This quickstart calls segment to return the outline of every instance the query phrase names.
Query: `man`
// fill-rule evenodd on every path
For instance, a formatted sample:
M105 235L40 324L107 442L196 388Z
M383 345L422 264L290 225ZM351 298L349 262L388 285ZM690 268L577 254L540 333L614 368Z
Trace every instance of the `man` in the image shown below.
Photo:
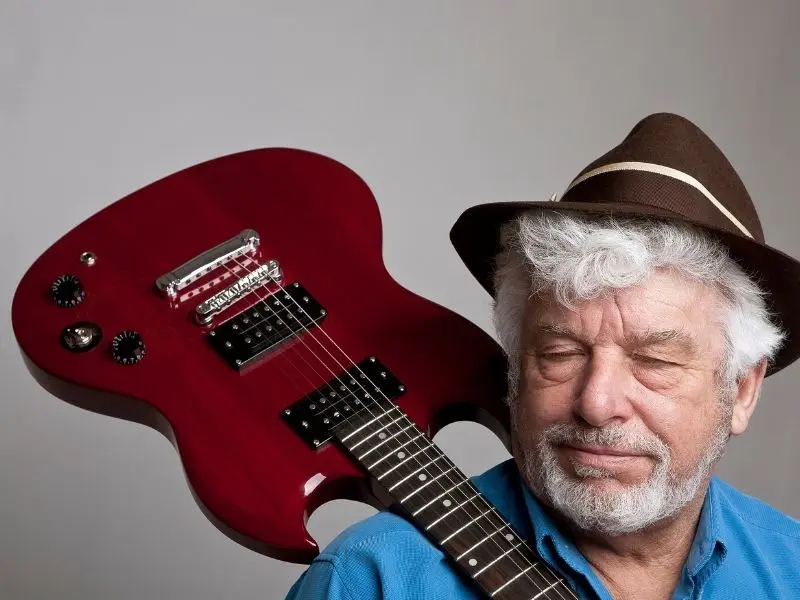
M794 310L800 297L800 263L765 245L757 213L738 175L714 143L690 121L672 114L655 114L638 123L623 142L582 170L558 202L487 204L465 211L451 232L452 241L468 268L494 297L494 319L501 344L508 355L513 458L474 479L475 484L581 598L649 599L800 598L800 522L738 491L711 474L730 436L743 434L756 407L764 377L784 368L800 354L800 311ZM478 592L452 570L444 555L403 518L383 511L341 534L315 561L288 594L294 600L384 598L479 598Z

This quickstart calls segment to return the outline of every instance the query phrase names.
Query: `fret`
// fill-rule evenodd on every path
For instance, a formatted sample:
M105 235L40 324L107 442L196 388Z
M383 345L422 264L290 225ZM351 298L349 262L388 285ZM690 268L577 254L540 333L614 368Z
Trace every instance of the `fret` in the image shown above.
M418 517L418 521L429 531L436 526L444 530L442 535L437 535L437 531L431 532L439 538L443 538L456 526L462 525L463 517L473 518L483 509L491 507L472 485L463 486L458 484L469 484L468 480L462 478L462 481L453 485L449 485L445 491L450 490L447 494L439 493L434 497L442 497L434 505L429 507L425 514Z
M381 481L386 476L393 472L410 461L420 454L433 449L433 446L426 446L409 455L403 451L390 453L369 467L367 468L372 471L374 466L382 462L393 455L400 459L400 462L395 464L376 478Z
M352 451L356 448L369 441L373 441L376 436L383 441L370 448L371 449L357 457L360 461L362 459L368 454L381 445L395 437L399 433L405 429L402 429L387 438L385 437L380 437L380 433L385 433L391 426L406 418L407 417L402 413L385 425L374 430L370 430L369 435L365 435L362 439L348 448Z
M509 525L503 524L500 528L496 529L486 536L482 538L477 542L471 546L466 550L456 557L456 560L460 560L476 548L486 541L490 540L492 537L508 527ZM509 541L513 539L514 535L510 533L506 535L511 537L505 538Z
M337 430L337 435L348 438L344 444L352 453L358 448L360 452L357 460L362 461L373 452L381 447L381 453L375 455L371 464L367 462L367 468L372 470L381 458L386 458L406 444L416 442L416 447L421 443L430 445L429 439L407 419L406 415L399 411L391 412L386 410L374 415L365 409L363 415ZM409 423L407 426L403 421Z
M399 407L394 406L387 411L381 411L376 417L370 412L371 419L364 423L359 426L354 430L349 431L347 435L339 440L342 442L346 442L350 438L355 435L360 431L372 424L376 422L388 414L393 411L399 411Z
M464 484L469 483L469 479L464 479L460 481L460 482L449 488L426 503L413 512L411 516L416 516L424 510L430 507L437 501L441 499L446 495L451 493L459 487Z
M417 448L419 447L420 443L425 443L426 440L424 434L419 434L404 440L395 440L399 443L393 449L367 467L371 471L379 464L397 454L398 450L402 451L404 449L410 444L414 443ZM402 455L398 458L404 458ZM426 449L430 449L429 445ZM384 475L388 474L388 470Z
M544 598L546 593L554 589L561 584L563 587L563 579L558 579L557 581L551 584L542 590L534 596L531 600L536 600L540 598ZM566 588L569 593L574 596L574 594L567 588Z
M491 509L488 509L483 512L475 519L469 521L461 527L448 536L439 542L443 545L467 528L473 525L480 519L491 513Z
M357 457L359 461L363 460L367 455L393 440L399 435L416 426L409 424L391 435L384 438L379 438L383 440L364 453ZM425 434L420 432L408 441L410 442L425 436ZM384 429L388 429L390 425L394 424L401 419L406 417L401 417L387 425ZM368 438L363 441L367 441Z
M507 556L513 551L520 547L522 544L520 543L503 552L503 553L497 556L480 569L473 574L473 578L478 576L485 571L494 564Z
M460 509L467 504L475 501L478 496L473 496L468 498L448 511L426 526L425 529L429 530L436 525L456 511Z
M375 478L388 488L397 483L410 473L437 456L442 456L441 451L426 438L412 442L408 440L400 440L394 446L391 452L387 452L387 460L374 461L375 467L367 466L369 470ZM440 465L433 465L429 472L424 471L417 475L422 482L441 471ZM397 493L403 493L407 490L402 487ZM413 485L413 481L405 483ZM441 463L442 468L447 463Z
M494 597L503 590L513 583L518 579L530 571L530 570L535 568L535 565L529 565L521 571L508 580L498 588L491 593L489 597Z
M488 553L480 558L460 562L468 574L485 589L489 592L490 597L505 597L518 598L531 596L521 596L522 591L540 595L550 589L554 589L561 580L552 577L542 562L531 562L527 559L521 544L516 547L505 551L497 556Z
M388 488L390 492L391 491L415 475L419 474L423 470L428 468L432 465L437 461L446 458L445 454L437 456L437 457L413 471L402 479Z
M421 486L403 498L400 502L403 504L408 500L413 497L425 488L431 484L438 481L442 477L447 475L456 469L455 467L451 467L441 472L439 475L431 479Z
M437 466L439 473L433 477L436 479L437 485L419 489L414 491L419 493L410 493L403 497L401 501L405 509L412 513L425 506L427 513L423 515L414 515L420 522L429 522L440 511L444 508L449 508L452 504L461 500L464 496L462 488L470 483L456 467L446 463ZM447 471L443 476L442 471Z
M339 385L339 391L329 384L325 384L310 395L312 401L316 396L317 404L323 405L321 412L332 416L337 412L348 413L340 420L333 419L335 424L331 426L331 432L335 435L337 431L348 431L364 425L368 421L385 417L393 408L389 403L379 403L372 400L365 403L364 398L367 394L362 389L348 390L344 384Z
M455 557L457 561L466 562L478 559L481 565L487 562L484 555L495 556L522 544L521 538L512 534L508 537L500 536L496 538L491 535L507 524L498 525L496 521L501 520L492 509L491 505L478 495L470 495L424 529ZM491 541L488 545L481 547L486 541Z

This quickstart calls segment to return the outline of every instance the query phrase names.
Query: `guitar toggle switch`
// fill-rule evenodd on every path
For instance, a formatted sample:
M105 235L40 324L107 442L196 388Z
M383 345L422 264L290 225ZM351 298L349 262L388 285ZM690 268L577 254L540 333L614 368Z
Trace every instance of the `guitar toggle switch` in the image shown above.
M90 350L96 346L102 338L102 330L96 323L85 321L80 321L66 327L62 330L60 338L62 346L72 353L81 353Z

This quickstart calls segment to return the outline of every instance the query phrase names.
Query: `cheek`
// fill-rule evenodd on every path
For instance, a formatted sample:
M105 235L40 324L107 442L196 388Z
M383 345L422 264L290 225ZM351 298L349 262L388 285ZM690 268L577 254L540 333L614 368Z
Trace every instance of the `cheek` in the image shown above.
M572 420L573 407L572 394L567 385L538 387L530 385L524 378L520 387L517 414L520 428L524 428L524 432L529 435L539 433L551 425Z
M708 444L713 436L720 417L719 412L715 405L717 399L709 399L703 402L692 402L685 400L665 400L661 402L654 402L639 412L642 422L651 433L656 435L669 446L672 462L672 471L677 474L687 475L693 471L708 448Z

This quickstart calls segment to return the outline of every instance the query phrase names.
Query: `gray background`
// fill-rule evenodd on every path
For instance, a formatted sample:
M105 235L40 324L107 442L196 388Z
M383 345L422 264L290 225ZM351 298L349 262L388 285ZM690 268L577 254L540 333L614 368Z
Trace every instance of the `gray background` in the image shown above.
M148 428L83 411L52 397L37 386L22 365L10 329L9 304L17 282L31 262L65 231L116 199L175 170L218 155L262 146L295 146L325 153L349 165L367 181L378 199L385 224L385 262L400 283L489 329L488 299L459 262L446 237L451 224L463 208L484 201L541 199L561 190L582 166L620 140L645 113L662 110L679 112L698 122L728 154L757 202L769 242L800 257L796 176L800 143L800 3L794 0L539 2L421 2L113 1L0 0L0 269L4 325L0 333L0 598L280 598L302 570L244 549L217 531L198 510L185 484L177 454L166 440ZM719 471L730 481L795 516L800 516L798 365L768 381L750 430L733 444ZM449 426L437 439L468 473L477 473L508 456L496 440L478 425ZM350 522L373 511L347 501L325 505L311 518L310 530L323 545Z

